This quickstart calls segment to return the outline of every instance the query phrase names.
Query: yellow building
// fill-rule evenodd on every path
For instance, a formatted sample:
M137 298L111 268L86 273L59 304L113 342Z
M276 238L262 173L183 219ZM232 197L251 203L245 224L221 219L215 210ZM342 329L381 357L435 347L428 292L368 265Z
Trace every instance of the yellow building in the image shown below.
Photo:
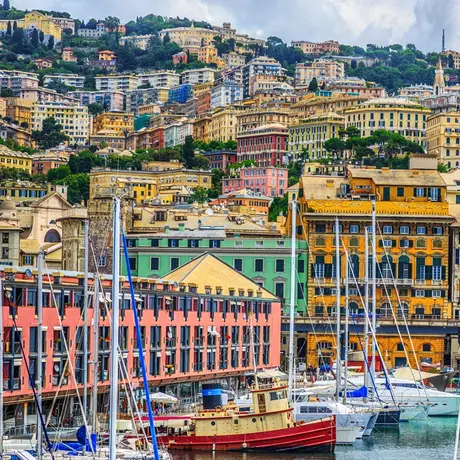
M123 112L106 112L108 113L103 113L95 117L93 124L93 132L98 133L104 130L110 130L115 132L119 134L129 133L134 131L134 114Z
M14 168L24 170L31 174L32 168L32 156L24 152L14 151L10 149L4 145L0 145L0 168Z
M261 107L249 108L246 110L242 110L236 115L237 119L237 134L238 136L247 134L250 130L269 124L274 123L286 125L286 126L292 123L292 113L290 108L290 104L284 103L275 103L273 104L267 104Z
M216 35L220 35L219 33L212 29L199 28L192 25L191 27L179 27L171 29L165 29L160 31L159 34L160 39L164 40L165 36L168 35L171 41L183 48L195 44L200 47L203 45L207 46L212 44Z
M289 152L293 158L297 158L303 151L308 152L310 159L315 159L324 158L330 155L324 148L324 142L334 137L338 137L339 130L345 128L345 120L344 116L330 112L326 114L313 116L297 124L289 126Z
M212 140L210 135L211 125L211 115L205 115L200 117L193 120L193 136L194 140L200 140L204 142L208 142Z
M109 50L98 51L98 57L99 61L111 61L116 60L116 54L113 52Z
M446 57L448 61L448 65L449 65L449 61L452 61L454 70L455 69L460 69L460 54L458 51L448 50L440 54Z
M447 164L451 168L460 168L460 133L458 128L460 125L460 112L440 112L429 116L427 119L426 142L428 153L436 156L440 162Z
M62 131L69 136L69 144L86 145L89 137L89 118L87 106L70 105L59 103L50 103L43 104L35 104L33 108L31 123L32 130L41 130L44 120L51 117L55 118L58 123L62 125Z
M123 171L103 170L95 171L89 174L90 180L90 199L99 196L118 191L123 191L127 193L139 204L154 199L159 193L184 187L192 189L199 187L208 189L212 187L212 173L210 172L184 169L179 163L176 169L159 168L153 171Z
M407 100L395 98L381 98L370 100L359 105L345 110L344 114L346 118L346 126L353 126L359 129L363 137L371 136L376 130L385 130L397 133L403 136L410 141L416 142L424 146L426 145L426 125L427 119L431 112L429 109L418 104Z
M340 93L330 95L327 91L324 95L309 94L296 103L292 105L292 116L299 122L312 116L332 112L343 115L345 109L358 106L368 100L370 97L363 96L342 94Z
M121 74L122 75L117 75L95 76L95 86L98 91L104 90L125 91L132 91L138 88L138 79L135 75Z
M39 11L33 11L26 13L24 18L13 21L7 20L0 20L0 34L3 35L6 33L8 26L8 22L16 22L18 28L22 28L26 31L30 31L34 29L38 29L44 33L46 38L47 37L53 36L56 44L62 40L62 35L63 29L53 21L51 17L38 12Z
M226 142L230 140L236 140L237 120L236 115L238 111L231 107L229 108L221 108L214 111L211 116L210 132L209 135L210 139L222 142Z
M6 98L6 116L10 118L14 121L17 121L20 126L23 123L27 123L27 128L31 128L32 121L33 102L31 101L20 98Z
M204 62L209 65L212 61L212 59L217 57L218 56L218 52L216 47L212 45L208 45L199 48L197 57L198 61Z
M403 317L410 323L418 358L437 363L444 349L444 326L453 317L452 306L448 299L450 269L449 256L449 228L453 221L446 198L446 184L437 171L420 169L402 170L348 168L346 177L318 176L302 176L299 198L303 238L309 241L311 260L306 294L310 318L295 320L322 326L336 320L336 263L335 228L337 216L339 220L340 244L341 311L345 312L344 280L348 253L349 310L355 317L354 321L362 325L364 309L363 302L365 281L365 229L371 226L372 199L376 199L377 229L377 288L376 295L377 323L385 331L379 333L378 340L385 360L389 366L399 366L406 363L394 322L403 325ZM315 336L308 334L306 340L308 361L317 363L320 356L335 359L334 336L330 334ZM356 334L351 333L352 350L360 350ZM418 156L413 163L421 164ZM403 329L404 342L408 339Z

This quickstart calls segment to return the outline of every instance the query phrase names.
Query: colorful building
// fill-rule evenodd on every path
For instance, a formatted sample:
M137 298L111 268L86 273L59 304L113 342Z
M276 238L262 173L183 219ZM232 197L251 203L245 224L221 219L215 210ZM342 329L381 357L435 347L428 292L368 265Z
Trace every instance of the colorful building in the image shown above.
M185 104L188 100L192 98L193 94L193 86L190 84L181 84L181 85L168 89L168 103L176 103Z
M289 126L289 153L293 158L297 158L305 152L308 153L309 158L314 159L325 158L331 154L324 149L324 143L329 139L339 137L339 131L345 128L345 117L331 112L325 114L313 116L296 124Z
M230 176L222 179L222 195L244 189L249 189L266 196L273 197L282 197L286 193L288 185L288 172L286 168L274 167L251 167L242 167L239 171L238 175L234 177Z
M44 77L44 87L48 87L50 84L58 82L74 88L81 89L85 86L85 77L75 74L49 74Z
M427 119L431 113L429 109L410 101L396 98L381 98L367 101L358 106L349 108L344 111L346 122L346 126L353 126L359 129L363 137L371 136L375 130L381 129L397 133L409 140L418 143L424 147L426 144L426 129Z
M296 85L308 85L314 77L318 80L325 81L340 79L344 77L345 72L343 63L322 59L317 59L312 62L306 63L296 63L295 76Z
M460 111L441 111L428 116L427 120L426 139L426 144L428 153L436 156L440 162L444 163L450 168L460 168L460 131L458 127L460 122Z
M227 193L222 195L210 202L211 205L218 205L227 208L234 213L257 217L258 216L263 218L265 223L267 221L269 208L273 200L273 198L257 193L250 189L243 189L236 191Z
M302 354L298 357L316 365L335 358L333 335L329 328L336 315L336 272L335 224L338 217L341 246L341 310L345 313L344 275L346 268L346 250L349 258L349 308L358 329L362 334L365 267L365 229L371 226L372 199L376 200L377 228L377 269L376 273L377 291L376 299L378 339L385 362L391 367L404 365L407 361L395 325L395 320L402 326L404 321L408 322L419 361L447 364L451 330L446 328L452 318L452 309L449 297L449 228L453 221L446 198L446 185L437 170L414 169L402 170L348 168L346 177L318 176L302 176L299 196L301 227L300 237L307 240L311 251L309 278L306 291L310 319L297 320L297 345ZM350 332L351 350L361 350L355 333ZM406 346L407 334L404 328L402 332ZM410 364L415 364L411 356Z
M281 64L277 61L275 59L261 56L252 60L242 68L243 86L243 97L251 97L255 92L253 87L254 83L254 78L261 75L265 76L282 77L284 73Z
M181 83L182 85L186 84L193 85L201 84L211 82L209 83L213 83L215 79L216 69L210 68L200 68L194 69L187 70L181 73Z
M211 116L210 133L209 135L211 139L216 141L225 142L236 139L237 125L237 120L236 116L237 110L231 107L227 107L214 110Z
M61 56L63 61L66 62L77 62L77 58L74 55L73 49L69 47L64 47L62 50L62 54Z
M237 162L237 155L236 151L228 150L219 150L217 151L205 151L199 152L203 155L208 159L209 163L210 169L218 169L228 173L228 167L232 164ZM217 139L213 137L213 139Z
M180 84L180 75L173 71L163 70L159 70L148 73L142 74L137 75L138 82L138 86L142 86L149 85L153 88L171 88L176 86Z
M246 133L237 137L237 148L238 162L249 160L253 161L259 166L279 166L285 163L288 150L288 128L284 125L276 123L271 123L251 130Z
M18 97L12 98L5 98L6 104L5 116L16 122L20 125L27 123L27 128L31 127L31 122L33 107L33 102L28 100L23 99Z
M44 120L53 116L58 123L62 125L62 131L69 136L69 144L86 145L89 135L89 116L87 107L75 105L70 105L58 103L49 103L45 104L36 104L33 109L32 116L32 130L41 130Z
M138 85L138 80L136 76L127 74L125 75L120 75L95 76L95 86L98 91L104 90L105 91L109 90L122 91L131 91L136 89Z
M243 86L236 83L230 80L226 80L224 81L220 81L214 85L211 91L211 109L216 109L220 107L224 107L235 103L239 101L243 100Z
M93 132L98 133L104 130L109 130L113 131L117 134L122 135L127 134L134 131L134 114L123 112L105 112L95 117L93 123Z
M32 169L32 156L25 152L14 151L10 149L5 145L0 145L0 168L14 168L24 170L30 174Z
M45 152L37 153L32 156L32 174L37 175L41 174L45 175L51 170L67 165L69 161L69 155L63 152L59 151L54 151L50 152Z
M244 374L253 368L254 362L261 367L274 368L279 365L280 348L279 342L281 311L278 299L252 281L211 255L206 253L166 276L164 281L136 277L134 282L139 283L140 319L141 334L146 353L147 373L150 386L160 386L221 378L233 379L234 388L245 381ZM43 294L44 325L44 375L43 396L45 406L51 404L58 390L69 397L82 387L81 309L83 305L82 273L56 271L44 275L43 283L46 288ZM13 267L4 269L2 276L6 292L11 292L11 296L3 298L4 336L5 343L3 373L5 382L4 395L5 405L21 411L25 419L28 410L26 401L32 397L32 390L27 384L26 365L22 353L24 351L29 369L36 369L37 351L36 300L37 294L36 269L30 278L22 268ZM93 383L93 373L96 373L101 410L103 395L109 391L110 368L110 321L105 302L110 297L111 279L103 279L101 296L95 301L101 301L99 323L99 348L97 358L93 357L93 309L89 309L89 363L97 363L89 366L88 381ZM140 384L141 377L131 300L128 283L123 279L120 300L120 346L126 361L127 371L133 381ZM257 332L254 357L250 349L251 327ZM71 378L67 368L68 359L75 363L75 378ZM22 351L20 343L29 345ZM90 277L90 286L95 281Z
M90 104L98 104L102 106L106 110L113 112L123 111L124 107L124 100L125 96L123 92L117 91L108 90L106 91L73 91L68 93L68 95L76 99L81 105L86 106Z

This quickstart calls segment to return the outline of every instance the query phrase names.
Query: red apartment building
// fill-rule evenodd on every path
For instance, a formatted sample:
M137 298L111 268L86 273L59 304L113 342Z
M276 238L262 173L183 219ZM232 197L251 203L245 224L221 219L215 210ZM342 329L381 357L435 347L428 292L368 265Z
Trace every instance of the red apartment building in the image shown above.
M259 166L281 166L285 161L285 156L287 155L288 135L288 129L285 125L276 123L270 123L250 130L246 133L242 134L237 137L237 153L238 161L252 160Z
M233 378L236 385L244 380L244 374L254 369L250 330L254 328L253 339L256 365L261 368L275 368L280 362L281 309L279 299L210 254L206 253L165 276L162 281L149 278L135 278L134 282L149 383L155 387L183 382L195 382L219 378ZM43 395L45 402L53 399L58 390L63 398L74 395L82 390L83 275L72 272L50 272L43 277ZM5 406L17 406L27 413L27 404L33 401L32 391L23 354L27 360L34 381L37 357L37 270L28 276L24 268L7 267L0 275L4 280L3 305L4 337L4 354L3 369ZM104 289L98 297L100 313L98 325L99 348L97 360L93 360L94 333L93 316L94 299L89 299L89 382L93 382L93 372L98 374L98 391L102 398L109 388L111 343L110 314L107 309L111 299L111 281L108 277L102 281ZM142 384L139 354L128 283L123 277L120 298L120 347L124 356L129 375L135 387ZM75 382L67 364L68 355L75 371ZM90 277L90 292L95 281ZM65 341L68 345L69 356L66 351Z

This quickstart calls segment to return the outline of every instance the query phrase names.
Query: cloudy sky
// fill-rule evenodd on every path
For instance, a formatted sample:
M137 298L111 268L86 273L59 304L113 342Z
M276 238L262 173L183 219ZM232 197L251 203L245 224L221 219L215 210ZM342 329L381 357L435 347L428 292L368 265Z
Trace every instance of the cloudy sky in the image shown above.
M346 44L363 45L374 43L381 45L396 43L414 43L419 48L425 51L436 51L440 49L442 29L446 29L447 47L460 50L460 28L456 28L460 15L460 0L289 0L199 0L11 0L12 4L19 8L30 9L39 6L43 9L67 11L74 17L87 20L94 16L101 19L108 15L118 16L124 22L149 13L205 20L214 24L220 24L224 21L230 21L238 30L260 38L276 35L287 41L294 40L304 40L315 41L334 39Z

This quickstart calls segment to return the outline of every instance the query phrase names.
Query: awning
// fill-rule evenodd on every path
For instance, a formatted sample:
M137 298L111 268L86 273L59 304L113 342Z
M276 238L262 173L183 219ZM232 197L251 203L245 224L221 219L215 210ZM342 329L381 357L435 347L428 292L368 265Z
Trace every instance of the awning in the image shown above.
M273 379L277 378L285 380L288 378L288 375L278 369L272 369L268 370L257 372L257 376L258 378L269 379Z
M175 397L164 393L158 392L150 394L150 400L153 401L163 403L177 403L178 399Z

